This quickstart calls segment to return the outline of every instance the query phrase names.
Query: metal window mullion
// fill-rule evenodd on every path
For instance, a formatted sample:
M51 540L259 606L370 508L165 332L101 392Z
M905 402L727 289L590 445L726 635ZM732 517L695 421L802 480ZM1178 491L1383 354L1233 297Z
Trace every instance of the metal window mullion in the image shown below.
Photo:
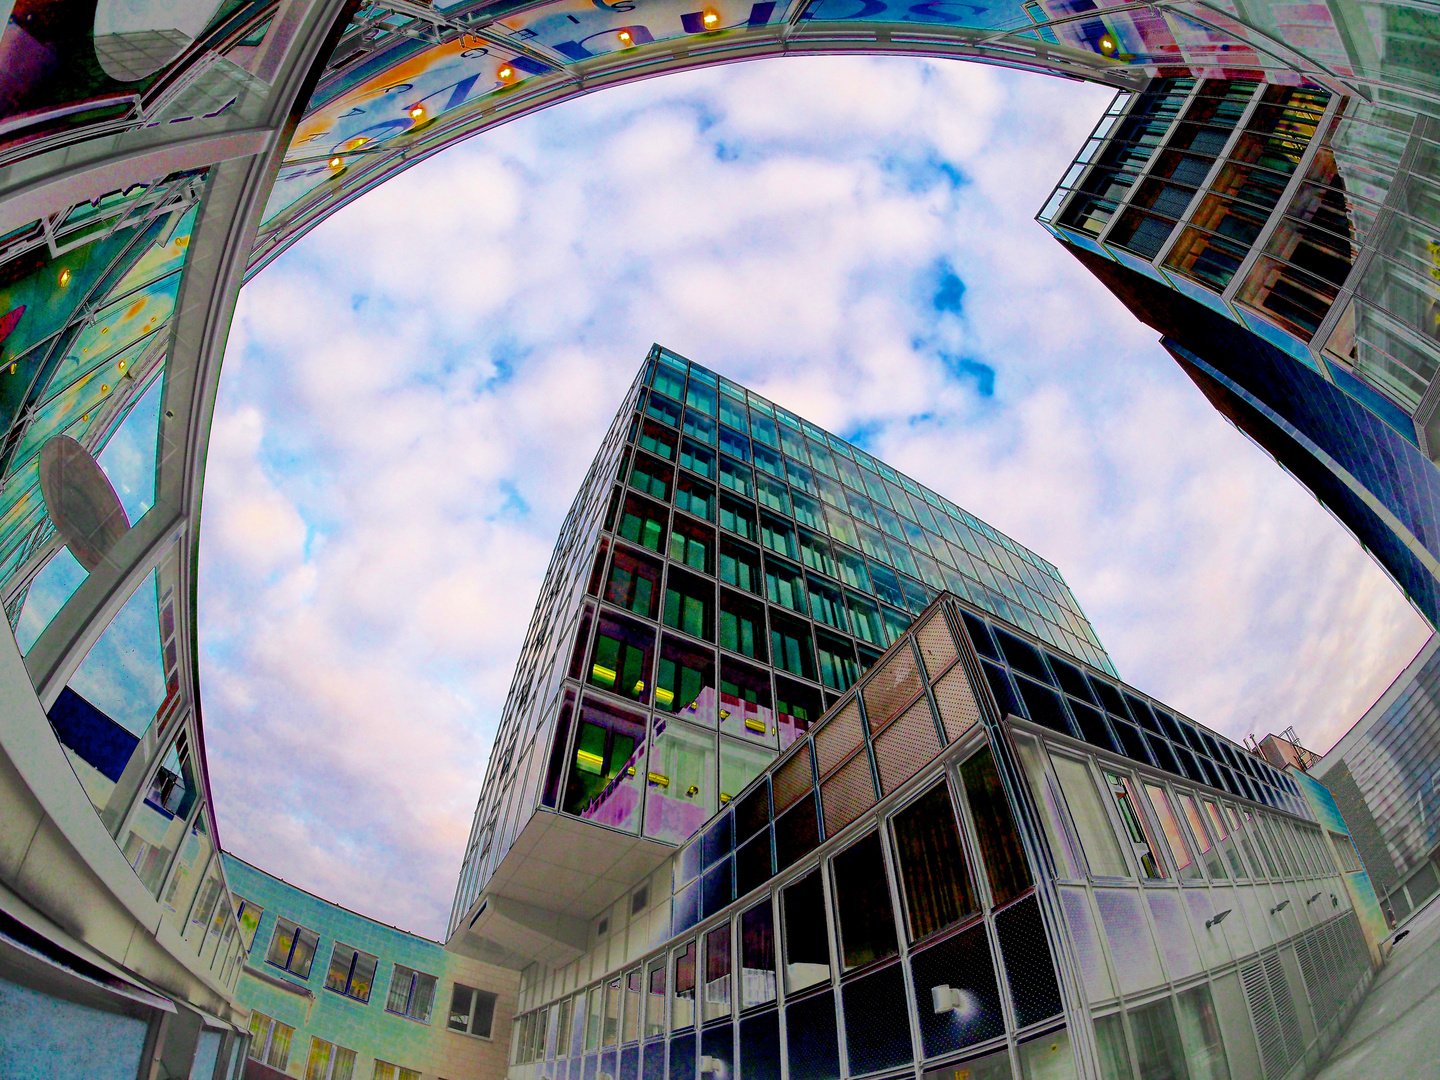
M1195 83L1178 109L1163 137L1157 144L1136 176L1124 199L1120 201L1102 233L1096 237L1096 242L1103 245L1125 210L1129 208L1135 192L1149 175L1160 153L1167 147L1174 136L1181 121L1198 95L1204 80L1196 79Z
M1303 183L1315 156L1328 134L1328 129L1343 99L1340 95L1332 94L1311 138L1274 209L1239 267L1222 294L1222 300L1233 304L1236 295L1272 237Z
M1159 267L1169 255L1183 231L1218 178L1220 171L1228 162L1239 140L1245 133L1263 99L1269 84L1261 81L1252 92L1252 96L1216 158L1177 223L1181 227L1174 228L1155 258L1151 260L1153 266Z

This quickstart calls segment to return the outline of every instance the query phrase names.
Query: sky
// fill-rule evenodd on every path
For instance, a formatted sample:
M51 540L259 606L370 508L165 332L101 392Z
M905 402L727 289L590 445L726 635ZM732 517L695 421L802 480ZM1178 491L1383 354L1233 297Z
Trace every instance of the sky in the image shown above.
M200 575L201 682L209 762L222 842L239 856L327 898L416 933L441 936L504 697L561 520L633 375L654 341L751 387L931 486L1059 566L1125 680L1235 739L1294 726L1307 744L1322 751L1359 717L1424 643L1428 630L1389 580L1312 496L1216 413L1144 328L1032 219L1112 96L1104 89L973 65L902 59L808 57L747 63L614 88L504 126L416 166L332 216L243 289L227 350L207 465Z

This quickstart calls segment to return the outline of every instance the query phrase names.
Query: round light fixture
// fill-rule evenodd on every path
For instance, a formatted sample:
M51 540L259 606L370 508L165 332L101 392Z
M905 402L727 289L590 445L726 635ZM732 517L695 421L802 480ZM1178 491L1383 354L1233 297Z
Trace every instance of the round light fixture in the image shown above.
M618 37L622 45L629 46L634 42L630 31L622 29L618 33Z
M1115 40L1111 35L1107 33L1100 38L1098 43L1101 53L1108 57L1113 55L1117 49L1117 44Z
M712 29L716 27L720 20L719 13L712 9L706 9L702 15L702 22L707 29Z
M510 64L505 64L497 71L497 76L501 82L509 82L515 79L516 75L515 69Z
M426 111L422 105L416 105L409 110L409 114L413 120L419 121L424 117Z
M337 169L341 167L342 161L338 155L330 159L329 163L329 167L333 169Z

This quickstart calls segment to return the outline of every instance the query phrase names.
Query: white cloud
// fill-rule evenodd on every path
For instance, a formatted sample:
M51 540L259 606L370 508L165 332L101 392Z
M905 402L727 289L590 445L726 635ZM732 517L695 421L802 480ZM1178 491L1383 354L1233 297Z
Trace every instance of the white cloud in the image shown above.
M1100 89L949 63L809 58L740 65L615 89L505 127L426 162L341 211L251 284L242 296L217 409L202 545L201 638L208 740L225 841L240 855L349 906L426 933L441 934L496 722L559 524L644 350L656 339L838 431L865 431L876 451L1060 565L1127 679L1233 736L1295 725L1321 746L1364 708L1421 643L1421 623L1355 545L1295 483L1218 417L1146 330L1030 219L1110 98ZM962 314L938 313L931 303L944 264L965 282ZM948 369L941 353L995 369L993 398Z

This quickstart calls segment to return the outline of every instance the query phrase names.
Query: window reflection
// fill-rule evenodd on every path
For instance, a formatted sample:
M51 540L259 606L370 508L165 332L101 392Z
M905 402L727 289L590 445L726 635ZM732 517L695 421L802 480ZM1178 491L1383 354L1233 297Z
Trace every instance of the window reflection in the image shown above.
M964 856L953 807L947 786L942 781L892 818L896 854L900 867L911 939L916 940L957 923L975 911L977 907Z
M840 940L842 970L847 970L896 954L898 950L893 911L879 833L871 832L835 857L831 862L837 927Z
M787 992L794 993L830 979L830 951L826 921L823 917L825 904L820 873L817 869L782 891L782 909Z

